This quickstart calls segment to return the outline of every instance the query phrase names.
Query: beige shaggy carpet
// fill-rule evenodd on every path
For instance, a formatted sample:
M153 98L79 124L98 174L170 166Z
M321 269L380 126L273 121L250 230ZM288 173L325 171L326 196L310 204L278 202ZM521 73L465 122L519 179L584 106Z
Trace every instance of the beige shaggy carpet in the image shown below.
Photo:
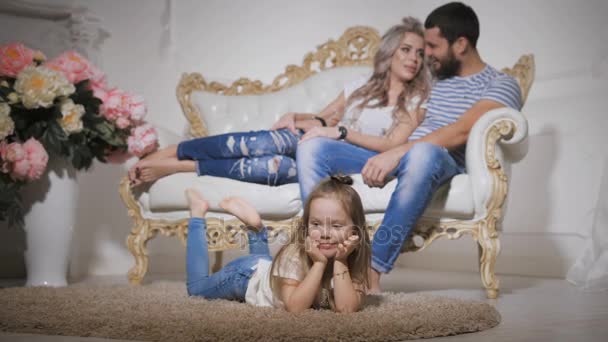
M497 310L487 303L419 294L389 293L369 297L366 306L362 311L351 314L337 314L327 310L316 311L312 309L300 314L291 314L281 310L269 308L257 308L246 304L221 300L208 300L187 296L184 284L177 282L161 282L143 286L115 285L74 285L62 288L12 288L0 289L0 331L54 335L84 336L151 341L182 341L255 340L304 341L330 340L335 341L393 341L459 334L479 331L496 326L501 319Z

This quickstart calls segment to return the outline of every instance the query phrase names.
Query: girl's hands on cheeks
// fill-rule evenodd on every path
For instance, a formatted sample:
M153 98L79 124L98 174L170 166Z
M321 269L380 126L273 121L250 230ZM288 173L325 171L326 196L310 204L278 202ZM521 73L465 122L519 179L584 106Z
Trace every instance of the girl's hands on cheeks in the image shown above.
M342 243L339 244L337 248L337 253L335 257L336 260L343 262L345 262L348 257L354 250L357 246L359 242L359 237L356 235L352 235Z
M326 256L322 254L319 248L318 249L319 243L319 242L314 240L311 236L307 236L306 241L306 252L313 262L313 263L320 262L324 264L327 264L328 260Z

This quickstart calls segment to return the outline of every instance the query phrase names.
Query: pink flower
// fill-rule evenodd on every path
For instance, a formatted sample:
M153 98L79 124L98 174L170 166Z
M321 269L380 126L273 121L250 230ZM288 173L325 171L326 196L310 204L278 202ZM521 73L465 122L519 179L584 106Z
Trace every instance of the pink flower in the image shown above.
M48 161L48 154L40 142L32 137L23 144L15 143L8 144L4 143L0 144L0 154L2 158L2 171L6 173L10 173L12 178L19 180L25 180L30 181L40 178L46 169Z
M32 64L35 57L45 58L44 57L41 52L32 50L19 43L12 43L0 46L0 76L16 77L24 68Z
M131 120L138 122L142 122L147 112L147 109L145 105L143 97L135 95L128 94L128 101L130 108L129 108Z
M1 158L5 161L9 162L13 162L21 160L25 158L26 154L24 149L22 145L18 143L14 143L8 144L4 140L0 147L0 152Z
M27 159L23 159L13 163L12 166L11 174L12 178L19 180L26 180L27 178L30 167L30 163Z
M48 161L48 155L42 144L34 138L29 138L23 146L27 154L30 164L30 168L28 172L28 176L29 180L34 180L40 178L44 172L46 168Z
M0 158L2 163L1 168L2 173L10 173L13 165L17 161L24 159L25 155L25 151L21 144L15 143L8 144L5 140L0 143Z
M122 93L119 89L115 88L105 90L97 88L94 88L94 95L100 99L101 99L103 103L100 107L100 111L103 116L110 121L114 121L122 116L126 116L122 107Z
M121 129L124 129L130 126L131 124L130 120L127 120L129 119L123 117L119 117L116 121L116 126Z
M156 131L150 124L146 124L137 127L132 130L132 134L128 139L128 152L140 158L154 151L158 146L158 136Z
M74 51L67 51L45 64L46 67L61 72L72 83L77 83L87 79L90 80L90 86L105 87L106 81L103 72L81 55Z
M107 119L116 123L119 128L127 128L133 123L137 124L142 123L147 111L143 98L144 97L133 95L116 88L106 89L95 87L93 89L95 97L99 98L102 102L100 109L101 114Z

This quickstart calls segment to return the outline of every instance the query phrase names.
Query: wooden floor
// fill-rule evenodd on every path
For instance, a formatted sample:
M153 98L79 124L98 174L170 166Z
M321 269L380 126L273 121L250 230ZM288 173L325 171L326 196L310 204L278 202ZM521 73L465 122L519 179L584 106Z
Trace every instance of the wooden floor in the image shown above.
M477 333L430 339L424 341L570 341L608 341L608 291L591 293L581 291L562 279L554 279L507 276L499 276L501 291L499 299L487 301L496 306L502 317L501 323L495 328ZM480 289L481 283L478 274L470 273L458 273L417 270L396 270L382 279L383 291L425 292L459 298L485 300L485 293ZM55 342L59 341L74 342L80 341L87 342L118 341L109 339L18 334L0 334L0 342ZM122 277L100 277L86 279L81 282L94 282L123 283L127 281ZM157 276L147 278L147 282L156 279L180 279L174 276ZM5 287L7 282L0 282Z

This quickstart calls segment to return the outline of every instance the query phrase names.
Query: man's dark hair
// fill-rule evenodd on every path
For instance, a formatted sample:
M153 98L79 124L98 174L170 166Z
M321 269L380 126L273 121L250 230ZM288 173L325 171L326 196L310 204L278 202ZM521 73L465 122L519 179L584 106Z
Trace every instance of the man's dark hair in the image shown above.
M425 29L429 29L438 27L442 36L447 39L450 45L454 43L459 37L465 37L473 47L475 47L479 36L479 22L475 13L471 7L459 2L451 2L437 8L430 13L426 19L425 24Z

